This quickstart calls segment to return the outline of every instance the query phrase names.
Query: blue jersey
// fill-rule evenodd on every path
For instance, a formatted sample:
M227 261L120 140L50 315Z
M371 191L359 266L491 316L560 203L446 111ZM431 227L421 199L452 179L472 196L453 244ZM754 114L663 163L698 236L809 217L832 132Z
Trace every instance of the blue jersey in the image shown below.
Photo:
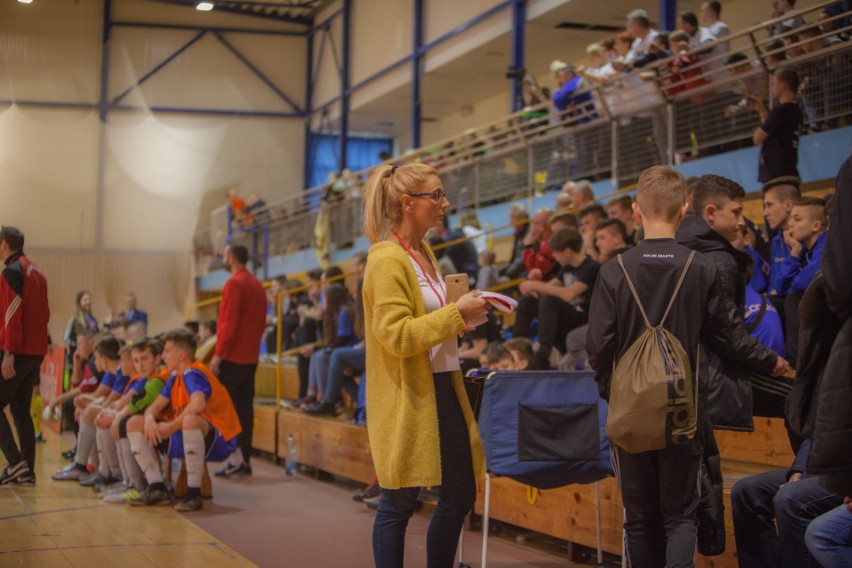
M810 284L816 274L820 270L822 253L827 237L827 233L822 233L810 251L804 246L798 258L790 256L780 265L780 287L778 291L780 295L804 292Z
M768 292L780 295L784 295L782 292L783 264L790 256L790 250L783 237L783 231L779 231L771 240L771 257L769 283Z
M100 385L108 387L113 390L114 384L116 379L116 375L108 371L105 371L102 379Z
M773 350L781 356L785 356L785 348L784 333L781 318L773 304L767 298L765 312L759 324L750 334L765 346ZM763 302L763 297L750 286L746 286L745 318L745 324L748 329L757 317Z
M201 372L193 368L188 368L183 374L183 381L187 391L190 396L196 392L202 392L207 400L211 397L212 388L206 376ZM176 379L177 373L173 373L169 378L160 394L171 401L172 395L172 390Z
M762 256L757 251L746 245L745 250L752 257L754 264L754 268L752 276L748 284L756 291L760 293L766 293L768 290L770 274L770 266Z
M128 390L132 390L139 394L143 393L145 390L145 386L147 382L147 378L142 377L130 383Z
M124 374L120 366L116 373L114 381L112 386L112 390L114 393L123 394L128 383L130 379L130 377Z

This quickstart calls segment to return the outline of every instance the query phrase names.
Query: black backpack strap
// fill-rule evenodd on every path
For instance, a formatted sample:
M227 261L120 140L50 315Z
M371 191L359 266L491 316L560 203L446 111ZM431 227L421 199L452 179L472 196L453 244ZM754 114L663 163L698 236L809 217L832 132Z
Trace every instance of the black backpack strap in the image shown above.
M748 325L746 327L747 333L752 334L756 330L762 321L767 310L767 298L765 294L761 294L762 302L759 310L754 320Z

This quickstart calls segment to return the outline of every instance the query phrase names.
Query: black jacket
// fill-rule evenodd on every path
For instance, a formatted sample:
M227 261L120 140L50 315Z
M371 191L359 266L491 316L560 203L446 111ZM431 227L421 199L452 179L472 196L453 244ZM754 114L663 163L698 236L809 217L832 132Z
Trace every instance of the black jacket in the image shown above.
M501 275L504 275L512 279L518 278L526 274L526 268L524 262L524 240L529 230L529 223L526 223L516 232L513 243L512 254L509 264L501 271Z
M755 357L752 344L742 325L736 326L726 314L726 295L722 291L715 264L709 256L698 254L694 259L664 327L679 339L689 356L694 370L699 343L739 364L753 363ZM645 330L645 325L618 262L610 262L601 267L591 300L587 346L591 365L595 369L601 395L607 399L612 378L613 364ZM647 239L622 255L627 270L635 286L652 326L659 324L676 282L689 255L690 250L671 239ZM775 357L764 365L771 370L775 364Z
M843 164L838 176L830 223L831 227L822 258L822 268L826 291L825 295L828 306L844 324L835 338L819 390L809 468L810 472L823 474L822 482L831 490L844 495L852 495L852 286L850 282L852 275L852 165L852 157Z
M681 225L676 237L677 242L690 249L698 251L715 266L722 301L720 306L721 314L727 317L732 333L725 348L719 349L704 343L699 373L701 394L707 403L711 421L716 428L753 431L751 372L768 375L774 369L778 355L747 333L744 322L745 289L750 258L748 254L737 250L698 216L687 215ZM731 356L731 351L748 353L747 357L736 360Z

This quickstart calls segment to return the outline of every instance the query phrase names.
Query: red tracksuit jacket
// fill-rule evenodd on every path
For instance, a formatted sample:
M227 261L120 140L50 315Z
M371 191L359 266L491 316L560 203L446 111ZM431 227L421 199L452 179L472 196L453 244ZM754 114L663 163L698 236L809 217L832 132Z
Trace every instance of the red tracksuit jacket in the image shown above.
M36 266L22 253L15 253L6 259L0 283L0 335L0 349L16 354L44 356L47 350L49 311L46 279Z
M253 275L243 268L235 272L224 286L217 327L216 355L223 360L239 364L254 364L258 363L261 339L266 323L267 302L264 287Z

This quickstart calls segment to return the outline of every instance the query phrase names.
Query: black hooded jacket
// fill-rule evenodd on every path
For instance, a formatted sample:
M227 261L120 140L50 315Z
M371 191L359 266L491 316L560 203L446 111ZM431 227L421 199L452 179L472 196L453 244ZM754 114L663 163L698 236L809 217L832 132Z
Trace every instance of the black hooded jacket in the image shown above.
M675 237L678 243L711 259L716 268L716 275L724 300L724 307L732 329L737 331L730 336L729 345L732 351L747 351L751 354L746 361L737 362L716 350L702 349L699 371L700 386L712 423L716 428L753 431L751 372L769 375L775 367L778 355L746 332L744 318L745 287L747 283L747 271L750 259L748 254L737 250L701 218L690 214L685 217Z

